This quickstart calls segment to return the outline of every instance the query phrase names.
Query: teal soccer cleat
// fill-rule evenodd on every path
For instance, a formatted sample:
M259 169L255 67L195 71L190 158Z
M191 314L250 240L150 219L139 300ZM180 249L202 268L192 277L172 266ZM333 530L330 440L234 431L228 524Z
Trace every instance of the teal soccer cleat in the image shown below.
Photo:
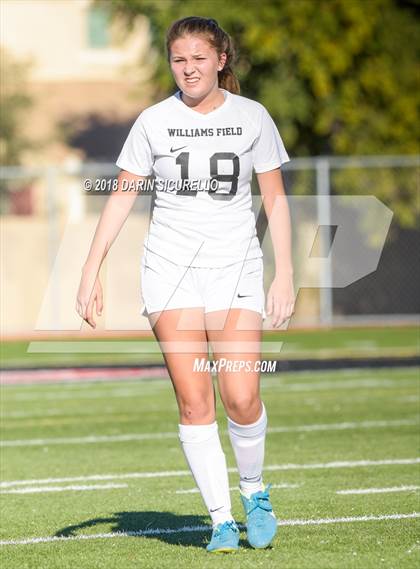
M272 484L265 485L264 491L258 491L252 494L249 499L240 491L241 500L246 514L247 538L250 545L255 548L264 548L268 546L276 534L277 528L277 522L270 500L268 491Z
M235 521L233 520L229 520L222 523L217 524L213 529L212 535L210 543L206 546L206 550L210 552L232 552L239 549L239 537L240 533Z

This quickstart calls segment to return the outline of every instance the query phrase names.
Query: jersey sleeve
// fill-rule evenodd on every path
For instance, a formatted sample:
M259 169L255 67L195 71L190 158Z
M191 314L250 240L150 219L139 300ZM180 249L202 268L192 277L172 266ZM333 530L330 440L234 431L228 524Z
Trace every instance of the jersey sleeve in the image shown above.
M141 113L131 128L120 153L116 161L116 165L120 168L127 171L140 176L148 176L152 174L154 160L152 151Z
M252 147L253 166L256 173L262 173L279 167L286 162L290 161L289 157L279 132L273 120L267 110L263 107L259 134Z

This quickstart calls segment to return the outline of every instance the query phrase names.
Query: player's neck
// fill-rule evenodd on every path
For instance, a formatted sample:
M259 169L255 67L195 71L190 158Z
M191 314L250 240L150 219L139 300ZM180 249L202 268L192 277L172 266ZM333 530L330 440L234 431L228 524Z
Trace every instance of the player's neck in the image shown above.
M187 106L192 108L196 111L201 113L206 114L216 109L224 103L225 98L222 90L218 88L213 92L209 93L208 95L201 99L194 99L190 97L181 91L180 96L181 99Z

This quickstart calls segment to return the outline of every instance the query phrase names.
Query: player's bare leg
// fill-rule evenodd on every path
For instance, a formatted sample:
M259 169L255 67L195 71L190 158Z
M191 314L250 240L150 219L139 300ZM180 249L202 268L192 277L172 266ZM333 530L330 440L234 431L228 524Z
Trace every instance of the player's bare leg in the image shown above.
M158 313L152 313L149 318L156 338L160 342L167 367L174 389L179 409L179 436L184 454L213 522L213 528L218 524L232 521L228 474L225 456L220 441L215 411L215 393L211 375L208 371L194 371L194 362L195 358L208 360L207 338L204 326L204 310L200 308L163 310L157 318ZM179 329L179 324L181 317L191 323L191 330ZM177 342L181 343L179 352L172 349ZM166 352L165 345L169 348Z
M186 308L180 309L165 310L159 313L155 312L148 316L154 333L161 346L162 352L174 390L179 409L180 423L185 425L194 424L207 424L215 421L215 399L213 382L209 372L194 371L194 360L204 358L208 360L207 338L204 328L204 312L202 308ZM191 323L191 330L178 329L181 318ZM165 352L165 344L169 350ZM178 344L180 351L176 351Z
M260 377L259 368L254 365L261 357L260 345L262 333L262 315L255 311L235 308L227 311L216 311L207 313L206 318L207 333L216 361L226 361L228 365L218 367L218 383L220 395L228 417L228 432L235 455L240 477L241 498L247 518L247 535L249 543L256 548L264 548L270 544L277 530L277 522L273 511L268 492L270 485L264 485L262 475L267 425L267 415L265 407L260 397ZM245 362L249 368L235 371L234 362ZM252 350L242 351L243 346L251 346Z
M218 385L220 396L227 414L233 421L242 424L254 423L261 415L262 408L259 391L260 383L260 371L253 372L255 362L261 358L260 344L262 336L262 315L255 311L237 308L208 312L205 317L207 336L212 347L215 360L225 359L229 362L248 361L252 371L229 371L227 366L222 368L218 374ZM241 351L246 342L251 349L245 353Z

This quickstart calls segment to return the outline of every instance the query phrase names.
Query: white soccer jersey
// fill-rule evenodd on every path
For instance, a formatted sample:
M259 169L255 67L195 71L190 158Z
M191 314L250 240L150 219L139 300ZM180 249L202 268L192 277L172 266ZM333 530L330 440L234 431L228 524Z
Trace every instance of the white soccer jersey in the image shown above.
M118 167L140 176L154 176L156 198L150 225L144 240L146 248L180 265L203 267L219 267L263 256L256 231L251 192L252 169L259 173L271 170L290 160L275 124L264 106L257 102L222 89L225 99L221 106L207 114L200 113L187 106L182 100L179 91L162 101L143 110L133 125L116 162Z

